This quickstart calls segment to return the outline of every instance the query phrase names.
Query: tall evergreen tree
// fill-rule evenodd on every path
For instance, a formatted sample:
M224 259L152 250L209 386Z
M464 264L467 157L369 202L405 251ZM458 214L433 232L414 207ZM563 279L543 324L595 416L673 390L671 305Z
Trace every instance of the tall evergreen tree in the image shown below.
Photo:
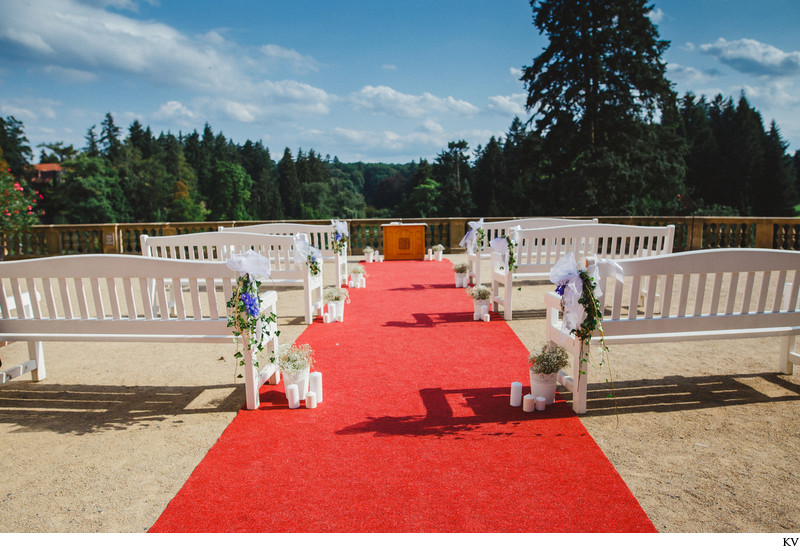
M295 164L290 151L287 147L281 160L278 164L278 187L282 202L283 209L285 216L291 219L299 219L302 214L302 198L301 185L296 170Z
M101 125L101 129L100 138L98 144L101 148L101 150L106 157L114 163L118 161L122 144L120 138L121 130L115 123L111 113L107 113Z
M15 178L20 179L25 177L28 164L32 156L32 152L27 137L25 136L23 123L12 116L8 116L5 120L0 116L0 149L3 153L3 158L7 164Z

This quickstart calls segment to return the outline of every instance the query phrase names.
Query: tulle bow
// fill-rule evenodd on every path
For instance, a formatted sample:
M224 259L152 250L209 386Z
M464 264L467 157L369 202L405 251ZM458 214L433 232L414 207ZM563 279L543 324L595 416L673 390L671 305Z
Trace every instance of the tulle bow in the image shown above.
M253 280L260 280L269 279L271 274L270 262L267 258L253 250L249 249L243 253L233 255L227 260L226 265L232 270L238 273L240 277L247 275Z
M468 222L470 228L459 243L459 246L465 248L469 254L475 254L478 249L477 241L478 235L478 230L482 228L483 222L483 218L479 219L481 220Z

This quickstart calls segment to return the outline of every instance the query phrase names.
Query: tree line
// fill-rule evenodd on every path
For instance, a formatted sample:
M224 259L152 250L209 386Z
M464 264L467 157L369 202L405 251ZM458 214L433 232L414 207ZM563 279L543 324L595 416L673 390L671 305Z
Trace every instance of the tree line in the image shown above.
M466 140L454 140L434 158L401 164L342 162L311 150L293 153L287 148L276 162L261 141L236 144L206 124L202 132L156 134L135 120L124 135L109 112L98 127L88 128L82 149L60 143L43 144L39 161L60 163L63 169L58 179L42 184L38 213L43 223L70 223L414 217L613 216L698 214L760 216L793 216L800 199L800 150L791 155L775 121L765 127L762 116L745 98L697 97L690 93L678 98L666 76L662 56L669 44L659 38L644 0L531 0L534 24L550 43L522 72L530 119L513 118L507 132L471 149ZM18 179L30 178L31 152L21 120L0 117L0 157Z

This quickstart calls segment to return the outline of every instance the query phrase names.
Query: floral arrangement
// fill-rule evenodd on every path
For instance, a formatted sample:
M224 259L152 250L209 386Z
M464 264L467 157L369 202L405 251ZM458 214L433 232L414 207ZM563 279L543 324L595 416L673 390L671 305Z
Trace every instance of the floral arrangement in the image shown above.
M373 248L371 246L367 246L363 248L362 251L365 255L371 254L375 252Z
M512 237L508 233L505 237L508 249L508 266L510 273L514 273L517 268L517 264L515 258L515 248L516 244Z
M458 246L465 248L469 254L473 254L482 249L485 241L485 231L483 228L483 217L480 220L472 222L468 222L469 228L470 228L460 242Z
M595 279L597 271L596 265L592 274L587 268L579 269L573 254L569 253L560 259L551 270L551 281L557 285L555 292L562 297L561 302L564 327L581 340L581 366L589 363L591 339L594 333L598 332L600 336L601 350L600 366L606 363L608 356L608 349L605 343L602 325L602 314L598 297L603 293L597 287ZM609 397L613 397L613 380L611 380L612 391ZM585 375L585 371L581 369L580 374Z
M349 235L347 224L345 221L337 220L331 220L334 227L333 248L337 254L341 254L346 248L347 242L347 238Z
M468 272L468 265L464 263L460 263L462 264L458 264L454 265L453 269L455 273L464 274Z
M319 250L308 243L302 234L297 234L294 241L295 251L295 262L298 263L305 262L312 276L319 275L321 270L320 266L321 258L321 254Z
M442 252L446 249L445 248L442 244L437 244L432 247L432 250L435 252Z
M556 373L567 366L569 360L567 350L560 346L552 343L550 345L544 344L538 353L531 353L529 360L530 371L534 373L547 374Z
M364 278L368 277L368 275L365 268L362 264L356 264L351 270L351 274L361 274Z
M244 353L240 349L240 337L246 335L244 344L247 352L252 353L253 349L260 353L263 349L264 343L270 335L271 324L277 321L274 311L268 314L261 312L261 298L258 292L260 282L246 274L237 279L237 285L230 300L226 304L229 310L227 326L233 328L233 336L237 346L234 356L239 360L239 365L243 367L245 363ZM259 365L258 354L253 354L253 366L258 370ZM273 357L269 362L275 362Z
M326 302L333 302L344 301L350 303L349 292L347 288L339 287L326 287L324 291L324 297Z
M491 298L491 289L488 288L482 285L478 285L467 289L467 293L475 300L487 300Z
M260 281L258 277L270 278L270 261L253 250L249 250L244 253L234 255L225 263L229 268L239 273L236 286L230 299L226 304L228 311L227 326L232 328L233 337L237 347L234 355L239 361L239 366L245 366L245 359L243 353L240 349L240 341L239 337L243 337L245 348L249 354L255 349L258 353L263 350L264 343L270 335L270 328L277 320L274 312L267 314L261 311L261 298L259 294ZM259 364L257 352L253 357L253 366L258 370ZM275 358L271 357L269 362L274 362ZM281 332L276 331L276 337Z
M278 357L278 367L282 373L286 374L287 372L291 374L301 372L305 370L310 370L314 363L313 356L313 351L309 344L298 345L294 344L291 345L281 345Z
M503 254L503 265L501 268L507 265L510 273L514 273L517 269L517 265L515 257L516 242L514 238L516 231L519 227L508 230L505 236L496 238L490 243L490 247L496 252Z

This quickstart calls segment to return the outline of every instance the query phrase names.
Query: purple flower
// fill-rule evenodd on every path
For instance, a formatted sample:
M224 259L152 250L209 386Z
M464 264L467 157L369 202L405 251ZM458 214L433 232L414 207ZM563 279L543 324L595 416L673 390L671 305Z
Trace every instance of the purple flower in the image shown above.
M558 295L563 296L565 291L566 285L566 283L562 283L556 287L555 291Z
M257 298L247 293L242 293L241 300L244 304L248 313L252 317L257 317L259 313L259 308Z

